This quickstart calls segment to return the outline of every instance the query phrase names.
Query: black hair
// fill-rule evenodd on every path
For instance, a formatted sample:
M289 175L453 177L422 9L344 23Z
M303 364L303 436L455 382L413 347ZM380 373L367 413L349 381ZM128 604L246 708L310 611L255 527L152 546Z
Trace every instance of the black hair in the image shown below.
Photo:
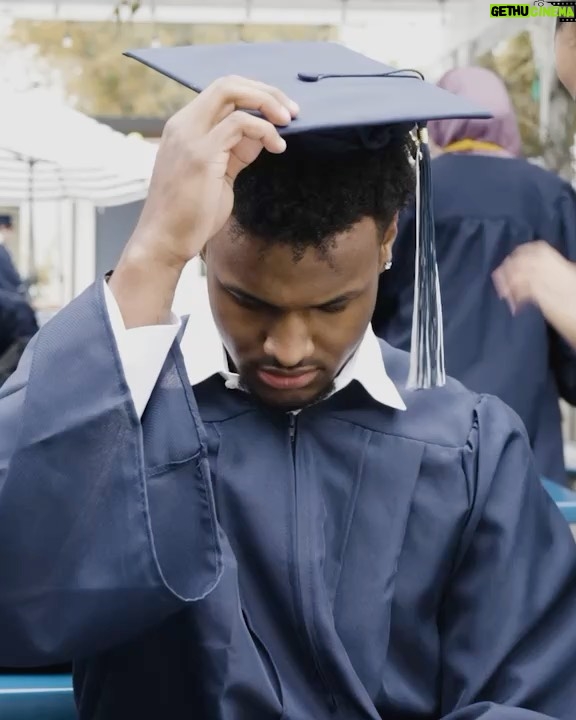
M407 204L415 188L415 173L412 159L415 155L415 145L411 135L407 134L392 139L383 150L378 151L363 149L342 154L311 152L310 147L288 138L286 151L278 156L263 151L257 160L237 177L234 188L235 200L233 215L235 231L242 234L246 233L265 242L286 244L293 247L296 260L309 248L314 248L323 254L329 249L335 235L345 232L365 217L373 218L378 228L384 232L392 221L395 213Z

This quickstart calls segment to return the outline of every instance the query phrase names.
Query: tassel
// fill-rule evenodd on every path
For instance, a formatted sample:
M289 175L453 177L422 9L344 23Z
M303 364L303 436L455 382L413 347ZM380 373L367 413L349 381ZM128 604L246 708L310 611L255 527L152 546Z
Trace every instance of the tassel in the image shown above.
M416 231L415 282L409 376L407 385L408 389L422 389L442 386L446 383L444 352L442 310L439 278L436 255L432 197L431 160L427 129L422 123L417 127L416 190Z

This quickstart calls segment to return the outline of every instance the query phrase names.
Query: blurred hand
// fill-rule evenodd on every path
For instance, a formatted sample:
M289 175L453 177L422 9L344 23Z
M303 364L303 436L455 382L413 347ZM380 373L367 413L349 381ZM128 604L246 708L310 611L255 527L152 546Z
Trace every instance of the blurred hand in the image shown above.
M539 307L547 321L572 344L576 346L576 264L570 262L543 240L519 246L493 274L493 280L499 296L506 301L514 315L524 305L529 303Z

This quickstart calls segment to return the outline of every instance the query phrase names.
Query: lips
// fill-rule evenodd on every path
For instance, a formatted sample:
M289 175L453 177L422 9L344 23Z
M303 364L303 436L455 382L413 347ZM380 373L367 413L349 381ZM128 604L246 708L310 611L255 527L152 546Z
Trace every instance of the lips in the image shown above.
M316 369L298 373L282 373L260 369L257 374L261 382L272 388L280 390L292 390L305 388L314 381L318 373Z

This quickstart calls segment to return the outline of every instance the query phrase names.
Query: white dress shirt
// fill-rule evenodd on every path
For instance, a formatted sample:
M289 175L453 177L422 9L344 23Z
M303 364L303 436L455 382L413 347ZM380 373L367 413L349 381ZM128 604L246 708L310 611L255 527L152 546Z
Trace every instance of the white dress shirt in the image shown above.
M112 328L125 376L138 416L142 416L167 356L181 326L181 320L172 313L169 324L157 325L126 329L117 303L111 290L105 282L105 298ZM222 343L211 313L207 296L189 317L180 345L190 383L194 386L216 374L222 375L228 389L239 389L239 375L230 371ZM366 391L379 403L400 410L406 410L405 405L397 389L386 371L378 339L369 324L364 337L353 356L335 379L333 393L341 390L355 380L362 384Z

